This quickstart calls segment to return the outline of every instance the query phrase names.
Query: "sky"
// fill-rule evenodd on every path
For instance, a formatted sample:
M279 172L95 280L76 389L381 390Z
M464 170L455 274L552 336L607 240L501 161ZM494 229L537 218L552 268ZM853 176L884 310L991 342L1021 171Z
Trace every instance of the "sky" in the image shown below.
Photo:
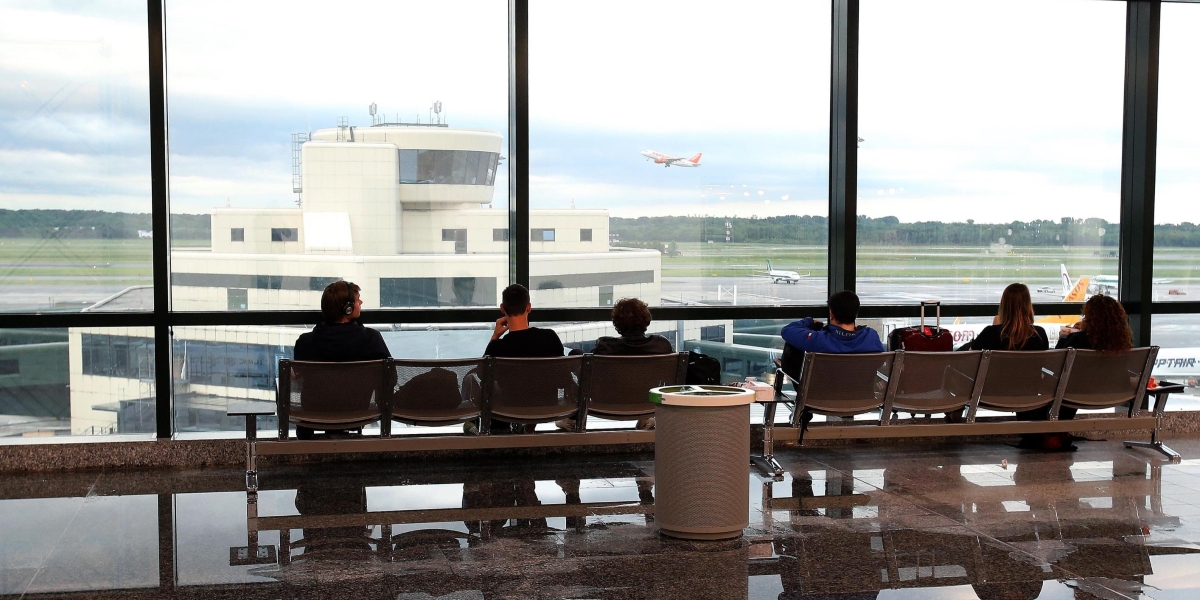
M607 208L613 216L826 214L830 5L827 0L667 3L616 1L596 4L530 0L530 195L533 208ZM1118 219L1125 4L1087 0L862 0L860 54L860 213L916 220L996 222L1067 217ZM374 101L388 118L426 119L431 102L442 100L450 126L508 132L507 1L453 0L438 2L236 2L168 1L167 44L172 212L203 213L215 206L292 206L290 134L334 126L341 115L357 126L369 125L367 106ZM145 2L114 0L86 3L9 0L0 5L0 208L77 208L148 212L150 184ZM1159 222L1200 221L1200 117L1192 107L1200 85L1193 75L1200 50L1200 6L1179 4L1163 7L1157 206ZM647 148L682 157L703 153L700 169L662 168L638 154ZM507 205L507 177L501 172L493 205Z

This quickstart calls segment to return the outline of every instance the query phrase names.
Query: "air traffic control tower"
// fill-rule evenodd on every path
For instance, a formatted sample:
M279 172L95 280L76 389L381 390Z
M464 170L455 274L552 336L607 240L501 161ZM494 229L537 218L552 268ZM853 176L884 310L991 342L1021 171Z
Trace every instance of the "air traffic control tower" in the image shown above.
M445 124L378 123L368 127L337 126L294 140L294 190L299 197L296 208L213 208L210 250L174 250L172 256L174 309L179 310L285 310L318 308L321 289L334 280L345 279L361 285L364 307L496 306L508 279L508 209L491 207L497 170L501 167L502 136L496 132L450 128ZM535 306L603 307L622 297L638 297L655 306L660 298L660 253L652 251L609 247L608 211L564 209L530 211L530 286Z

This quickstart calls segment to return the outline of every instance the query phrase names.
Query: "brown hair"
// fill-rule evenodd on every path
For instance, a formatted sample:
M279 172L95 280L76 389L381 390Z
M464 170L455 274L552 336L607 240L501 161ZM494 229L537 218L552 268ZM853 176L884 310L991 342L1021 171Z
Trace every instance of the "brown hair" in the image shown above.
M502 312L507 316L515 317L525 314L530 304L529 290L521 284L511 284L503 290L501 308Z
M651 321L651 314L646 304L637 298L625 298L617 302L612 311L612 321L614 326L621 335L635 335L644 333Z
M349 314L344 310L348 304L353 310L353 304L360 291L360 286L348 281L340 280L330 284L324 289L321 299L321 309L324 320L329 324L336 323Z
M1001 337L1007 339L1007 349L1012 350L1021 347L1031 336L1035 335L1034 320L1034 313L1029 290L1023 283L1013 283L1006 287L1001 297L999 309L999 316L1001 323Z
M1127 351L1132 348L1132 333L1127 321L1127 315L1122 305L1112 297L1101 295L1093 295L1085 304L1082 312L1084 317L1081 328L1092 347L1100 352L1113 354Z

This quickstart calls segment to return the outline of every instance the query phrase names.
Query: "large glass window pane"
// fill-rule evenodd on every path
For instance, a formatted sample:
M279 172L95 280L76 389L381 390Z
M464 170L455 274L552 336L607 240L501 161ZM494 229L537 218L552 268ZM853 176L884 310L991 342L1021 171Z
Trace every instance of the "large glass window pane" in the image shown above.
M104 436L123 434L153 434L155 430L154 342L152 328L70 328L66 329L0 329L0 441L34 437L75 435Z
M508 120L508 3L502 0L455 0L437 5L438 13L455 15L454 19L418 19L430 10L427 2L354 0L337 6L335 13L370 15L370 24L329 44L312 27L329 20L332 8L320 2L198 2L170 0L166 3L172 219L196 226L172 239L173 310L316 310L323 285L343 278L360 285L365 309L381 307L382 281L395 279L490 280L503 290L508 272L507 244L493 242L488 232L508 224L507 182L472 183L470 156L498 157L504 151ZM390 57L434 57L430 68L385 69ZM442 229L472 229L461 244L442 244ZM229 229L243 229L243 240L232 244ZM229 289L247 290L243 296L230 301ZM495 294L486 303L499 304Z
M1001 2L942 0L863 0L861 5L859 158L858 291L865 303L887 304L936 299L954 303L997 302L1005 285L1017 281L1054 290L1037 296L1040 301L1060 301L1068 292L1063 272L1069 273L1072 283L1087 278L1091 293L1116 293L1124 63L1125 3L1082 0L1020 0Z
M1164 315L1160 314L1153 317L1152 336L1151 343L1160 347L1153 372L1153 376L1160 381L1185 384L1187 386L1183 394L1172 394L1168 401L1167 409L1172 411L1185 410L1200 410L1200 340L1200 315Z
M531 228L593 229L592 242L559 239L555 244L531 244L530 277L564 284L532 291L535 306L596 306L602 286L613 286L615 297L637 296L654 305L739 304L813 304L826 300L827 176L831 3L819 0L772 1L733 6L726 2L652 3L625 1L592 4L536 0L530 2L529 44ZM613 43L613 31L620 31L621 43Z
M1200 55L1200 40L1195 36L1200 27L1200 5L1165 3L1162 10L1158 123L1157 173L1155 195L1155 232L1153 301L1200 301L1200 117L1195 100L1200 96L1200 83L1196 76L1197 59Z
M104 3L4 3L0 11L0 165L0 312L60 312L152 309L151 235L158 234L151 227L149 142L148 65L145 2L118 0ZM109 298L125 291L125 299Z

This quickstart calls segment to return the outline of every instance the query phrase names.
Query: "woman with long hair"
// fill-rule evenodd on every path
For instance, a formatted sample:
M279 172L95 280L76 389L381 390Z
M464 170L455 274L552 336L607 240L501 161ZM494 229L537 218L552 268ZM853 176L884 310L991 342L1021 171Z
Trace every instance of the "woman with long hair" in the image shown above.
M970 345L971 350L1047 350L1049 346L1047 334L1040 326L1034 325L1034 312L1029 290L1023 283L1013 283L1006 287L1001 297L998 314L991 325L983 329Z

